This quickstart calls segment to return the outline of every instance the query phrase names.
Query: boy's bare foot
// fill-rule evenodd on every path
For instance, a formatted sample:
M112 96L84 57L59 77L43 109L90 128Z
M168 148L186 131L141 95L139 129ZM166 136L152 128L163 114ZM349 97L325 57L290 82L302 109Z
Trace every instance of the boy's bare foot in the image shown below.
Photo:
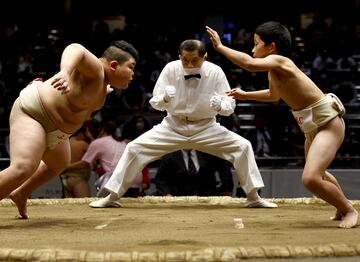
M331 220L342 220L342 216L343 217L341 213L337 210L335 216L330 217Z
M339 210L337 210L335 216L329 218L332 220L340 220L338 221L342 220L344 215L342 214L341 213ZM353 205L351 200L348 200L348 202L349 202L352 207Z
M342 220L343 216L339 210L337 210L335 216L329 218L332 220ZM347 201L349 202L352 207L353 205L351 200L350 200Z
M348 212L342 217L342 222L337 226L340 228L352 228L357 226L358 220L358 213L354 208L352 211Z
M25 198L20 194L19 194L15 191L9 195L9 196L11 200L15 203L18 209L19 215L19 219L27 219L29 218L27 214L27 198Z

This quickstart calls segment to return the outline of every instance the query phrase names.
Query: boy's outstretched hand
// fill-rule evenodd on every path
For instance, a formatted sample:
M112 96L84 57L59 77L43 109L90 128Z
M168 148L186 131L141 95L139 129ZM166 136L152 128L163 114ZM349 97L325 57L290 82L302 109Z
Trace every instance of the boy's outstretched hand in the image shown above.
M238 100L244 100L248 99L246 97L246 91L243 91L243 90L239 88L234 88L236 89L231 89L231 90L226 92L227 95L232 97Z
M209 35L210 39L211 40L214 47L216 49L222 45L221 40L221 39L216 31L211 28L208 26L206 26L206 30Z

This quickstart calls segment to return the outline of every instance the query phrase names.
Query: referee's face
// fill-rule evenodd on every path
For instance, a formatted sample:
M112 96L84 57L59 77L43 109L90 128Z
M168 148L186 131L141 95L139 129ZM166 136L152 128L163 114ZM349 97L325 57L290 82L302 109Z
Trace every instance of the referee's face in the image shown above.
M193 51L187 51L183 50L179 56L183 66L183 68L200 68L203 63L206 59L206 55L204 56L200 56L198 51L197 50Z

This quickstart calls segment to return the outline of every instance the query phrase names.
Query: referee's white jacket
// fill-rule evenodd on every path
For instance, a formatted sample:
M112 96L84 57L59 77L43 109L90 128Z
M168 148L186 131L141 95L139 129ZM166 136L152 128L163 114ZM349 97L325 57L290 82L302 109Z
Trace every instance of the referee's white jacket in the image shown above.
M128 144L105 188L121 197L132 184L138 173L149 163L168 153L182 149L193 149L205 152L230 161L234 166L241 186L246 193L264 186L255 158L252 146L250 141L220 125L216 120L216 114L228 116L234 112L235 106L235 100L225 94L230 88L225 74L221 68L213 63L204 61L200 69L184 69L180 60L176 60L168 63L163 69L155 85L150 103L154 109L167 112L166 116L160 123ZM171 85L177 90L175 96L167 102L164 101L165 87ZM214 95L221 100L220 110L216 111L210 105L210 101ZM187 80L183 77L189 73L200 74L201 78L191 78Z

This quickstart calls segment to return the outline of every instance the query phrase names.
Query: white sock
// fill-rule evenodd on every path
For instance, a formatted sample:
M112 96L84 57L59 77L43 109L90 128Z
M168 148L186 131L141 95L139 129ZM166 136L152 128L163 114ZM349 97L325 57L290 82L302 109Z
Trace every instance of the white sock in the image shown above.
M260 197L258 193L258 191L259 190L255 189L253 190L247 194L247 200L250 202L255 201L260 199Z
M114 192L110 192L110 194L108 196L109 200L114 201L119 200L119 199L118 195Z

